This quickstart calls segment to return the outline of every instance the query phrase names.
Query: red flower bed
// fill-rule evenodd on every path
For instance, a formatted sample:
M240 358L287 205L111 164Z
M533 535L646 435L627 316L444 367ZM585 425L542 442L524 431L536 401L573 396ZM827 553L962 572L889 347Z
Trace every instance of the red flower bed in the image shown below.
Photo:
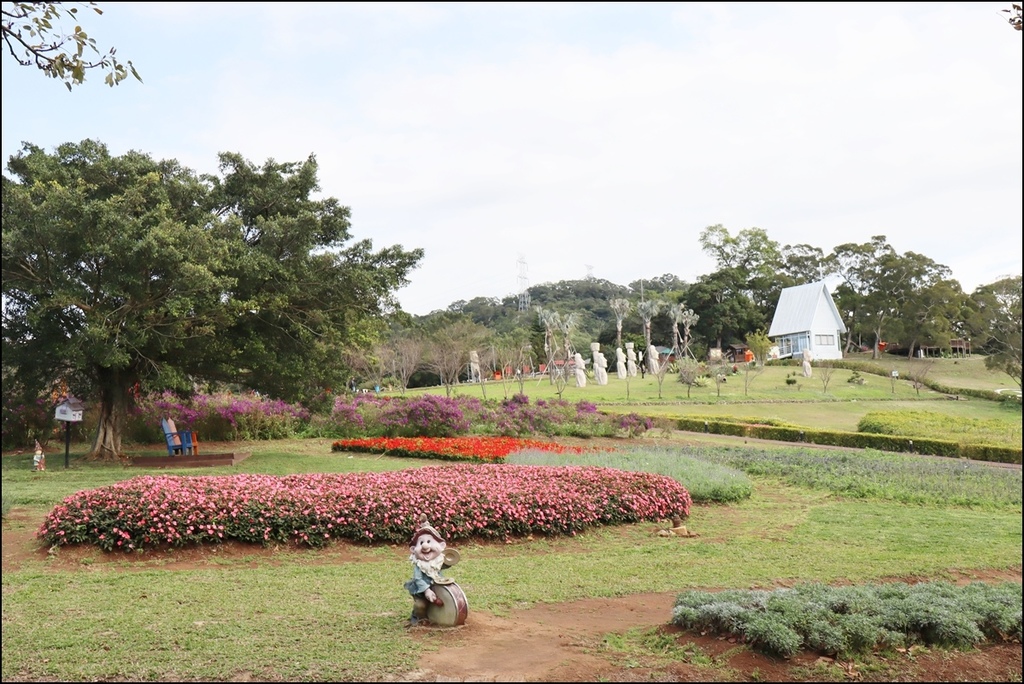
M594 450L590 448L565 446L550 442L510 437L487 436L483 437L457 437L435 438L428 437L343 439L333 443L331 451L348 451L378 453L396 456L457 460L480 461L495 463L503 462L509 454L528 449L532 449L562 453L581 453Z
M49 513L37 535L49 545L91 543L107 550L171 546L232 540L260 543L292 541L318 547L336 539L405 544L422 513L450 540L478 537L500 539L531 534L572 535L594 525L627 523L689 515L691 500L686 488L667 476L597 467L458 464L380 473L207 476L145 476L69 496Z

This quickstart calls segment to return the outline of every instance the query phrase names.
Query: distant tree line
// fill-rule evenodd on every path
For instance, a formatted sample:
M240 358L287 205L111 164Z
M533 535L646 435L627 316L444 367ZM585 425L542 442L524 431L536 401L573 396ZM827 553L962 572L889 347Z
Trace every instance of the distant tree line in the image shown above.
M3 232L3 387L5 420L12 407L67 389L99 410L99 426L91 452L98 457L117 457L125 417L140 393L169 389L185 394L215 386L251 390L313 407L347 388L396 389L441 384L449 390L469 378L471 351L481 379L495 378L504 397L521 390L526 376L542 367L563 368L577 351L591 362L590 343L598 342L606 359L615 359L615 347L630 342L642 353L652 344L679 357L702 360L710 350L736 343L761 348L782 288L828 278L835 282L834 297L848 329L845 349L871 348L877 357L880 341L896 342L908 356L922 345L947 349L952 338L969 338L974 351L986 354L989 366L1021 379L1021 276L1003 277L966 294L947 267L915 252L898 253L881 234L862 244L844 243L828 253L807 244L780 246L758 227L732 233L721 225L708 226L698 235L701 248L715 260L715 270L688 284L671 273L620 285L592 277L531 286L532 309L520 312L518 296L461 300L425 316L412 316L400 310L395 295L423 256L422 250L394 246L375 250L369 240L353 240L348 209L333 198L318 199L317 160L255 165L236 153L221 153L219 174L198 174L172 160L155 160L139 151L113 157L102 143L87 140L48 152L30 144L11 157L2 180ZM660 384L665 377L648 365Z

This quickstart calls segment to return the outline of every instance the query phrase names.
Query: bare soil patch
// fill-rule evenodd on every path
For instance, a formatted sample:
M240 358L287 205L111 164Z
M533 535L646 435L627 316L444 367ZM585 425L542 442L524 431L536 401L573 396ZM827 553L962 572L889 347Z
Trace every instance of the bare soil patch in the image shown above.
M1020 643L991 645L972 652L913 649L909 652L845 663L810 651L789 659L771 658L734 641L683 631L669 624L676 592L668 592L540 605L499 615L471 609L466 625L451 629L413 627L412 636L426 646L417 670L404 674L404 681L760 681L1020 681L1022 654ZM268 547L231 542L213 546L158 550L140 554L106 553L89 546L63 547L53 554L34 537L43 520L39 512L15 507L3 523L3 573L15 570L32 560L49 559L47 568L63 573L98 567L127 572L158 567L172 571L206 568L232 569L295 559L299 554L316 563L362 562L372 558L366 547L341 542L319 551L279 545ZM686 649L684 658L656 657L642 650L634 652L610 647L608 636L633 631L659 635ZM1009 570L951 573L959 581L1021 582L1021 567ZM396 561L404 560L408 550L395 547Z

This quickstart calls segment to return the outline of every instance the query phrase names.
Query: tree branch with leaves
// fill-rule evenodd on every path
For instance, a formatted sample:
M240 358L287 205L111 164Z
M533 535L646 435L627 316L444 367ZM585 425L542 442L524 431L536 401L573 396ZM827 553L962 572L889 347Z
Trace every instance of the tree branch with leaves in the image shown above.
M9 55L23 66L34 66L48 76L62 81L69 91L75 86L84 83L86 72L94 69L106 72L105 83L113 87L131 76L142 83L141 77L130 60L123 63L116 57L116 48L111 48L105 55L99 52L95 42L78 23L78 7L62 2L16 2L2 4L2 29L3 41ZM95 2L79 3L99 15L104 14ZM63 21L76 22L69 32L61 25ZM91 54L95 54L98 58L90 59Z

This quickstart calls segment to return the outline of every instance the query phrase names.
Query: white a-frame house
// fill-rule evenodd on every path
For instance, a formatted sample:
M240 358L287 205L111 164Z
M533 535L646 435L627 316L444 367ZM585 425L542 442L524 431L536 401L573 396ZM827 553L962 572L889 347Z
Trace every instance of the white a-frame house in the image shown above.
M779 347L779 358L799 357L805 349L810 349L815 360L842 359L841 336L847 329L824 282L820 281L783 289L767 336Z

